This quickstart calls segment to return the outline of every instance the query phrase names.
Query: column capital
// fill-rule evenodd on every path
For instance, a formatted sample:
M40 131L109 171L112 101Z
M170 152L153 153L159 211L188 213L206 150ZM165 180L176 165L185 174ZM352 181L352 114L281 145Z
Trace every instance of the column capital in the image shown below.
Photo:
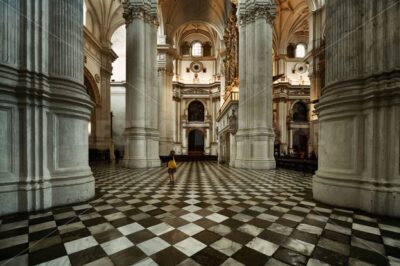
M267 23L269 23L272 27L276 14L276 8L274 4L269 3L267 4L256 4L254 8L254 17L256 20L262 18L262 19L266 19Z
M129 24L135 19L143 20L144 22L157 26L159 25L156 9L151 5L152 4L145 1L143 2L139 2L139 3L127 1L123 3L123 16L126 22L126 24Z
M276 15L276 7L274 3L268 2L254 2L256 3L244 4L240 6L238 14L239 16L239 21L240 25L245 25L249 23L251 23L258 19L266 19L267 23L271 24L272 26Z

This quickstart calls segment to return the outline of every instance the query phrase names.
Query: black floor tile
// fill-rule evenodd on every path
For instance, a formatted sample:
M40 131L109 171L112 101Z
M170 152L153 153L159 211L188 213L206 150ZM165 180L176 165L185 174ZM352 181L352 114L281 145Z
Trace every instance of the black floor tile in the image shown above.
M332 265L343 266L348 265L348 257L344 256L340 254L323 248L316 246L313 252L312 257Z
M29 265L34 265L49 261L67 255L66 251L64 247L64 244L60 244L58 245L52 246L48 248L37 251L29 254Z
M292 265L306 265L307 259L307 257L294 251L284 248L280 247L273 255L274 258L289 264Z
M134 246L111 255L110 258L114 265L119 266L127 266L132 265L146 258L147 257L145 253L138 248L138 247Z
M382 255L378 253L363 249L353 246L351 246L350 251L350 256L369 263L375 265L388 265L388 261L387 258Z
M70 263L71 261L72 266L80 266L94 261L103 257L108 256L100 246L95 246L90 248L89 248L69 255Z
M175 248L171 246L151 256L151 257L158 265L163 266L174 266L180 263L186 259L187 259L187 256Z
M222 264L228 257L220 252L212 248L208 247L207 247L192 256L193 261L194 260L201 265L208 266L217 266Z
M247 247L243 247L231 257L234 258L234 259L246 265L255 265L253 266L264 265L268 261L269 257L265 255Z

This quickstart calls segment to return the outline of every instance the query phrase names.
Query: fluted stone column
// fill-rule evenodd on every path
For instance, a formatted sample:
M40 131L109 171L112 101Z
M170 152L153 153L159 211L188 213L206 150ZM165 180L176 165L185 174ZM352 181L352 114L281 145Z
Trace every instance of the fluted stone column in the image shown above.
M126 142L124 161L125 166L132 168L143 168L160 166L159 151L159 138L158 119L159 95L157 77L156 59L157 55L157 0L147 0L137 1L131 0L124 3L124 17L126 21L127 37L127 58L126 77L127 81L126 98L126 128L125 130Z
M275 163L273 151L274 143L274 137L272 115L273 104L272 99L272 26L275 8L273 2L257 0L255 1L241 1L239 5L239 15L240 19L239 36L239 66L240 88L239 115L239 128L236 138L236 155L234 166L239 168L262 169L270 169L275 168Z
M87 200L94 196L94 179L88 164L88 133L87 128L91 110L93 106L83 84L83 36L82 21L83 5L82 0L61 1L7 0L0 2L0 47L0 151L2 155L0 159L0 215L18 212L41 210L55 206Z
M160 140L160 155L164 156L169 155L170 151L174 149L174 139L173 141L174 134L174 115L175 103L173 99L173 84L172 86L173 70L172 57L170 53L170 49L169 45L163 44L158 47L159 54L158 55L158 71L159 89L160 99L159 118Z
M110 47L104 46L101 51L100 85L101 102L96 111L96 140L95 138L96 145L96 149L103 152L108 150L110 153L110 158L114 158L114 151L112 147L111 126L111 105L110 84L112 73L112 63L118 57Z
M400 1L383 0L378 3L373 1L331 0L326 2L326 48L326 83L317 109L319 113L320 130L319 147L319 168L313 180L313 192L315 200L334 205L361 209L369 212L400 217L400 54L399 45Z

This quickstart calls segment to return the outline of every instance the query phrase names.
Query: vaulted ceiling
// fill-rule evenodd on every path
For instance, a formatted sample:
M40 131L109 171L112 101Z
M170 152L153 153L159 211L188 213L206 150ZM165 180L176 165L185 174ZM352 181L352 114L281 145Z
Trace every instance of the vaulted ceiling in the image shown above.
M309 9L309 5L306 0L276 0L277 7L276 14L276 18L274 23L273 40L273 47L276 54L286 53L286 48L289 43L297 43L299 42L308 43L309 29L309 23L308 18L310 13Z
M89 30L99 42L106 46L110 45L111 36L115 31L116 29L125 23L124 19L122 16L123 10L121 0L85 0L86 10L86 26Z
M162 20L164 27L164 34L171 38L182 25L193 23L205 23L214 28L219 34L222 39L226 21L230 12L230 8L231 4L230 0L162 0L161 2L160 0Z
M167 36L167 42L172 43L176 39L177 35L182 34L182 30L189 25L194 25L201 24L213 29L211 32L216 32L222 40L222 38L226 23L231 11L231 0L158 0L159 4L159 17L163 34ZM308 34L308 16L310 11L317 9L324 4L325 0L274 0L277 6L277 16L274 25L274 50L278 53L282 52L286 47L288 43L300 40L306 41ZM122 2L126 0L85 0L87 10L86 15L87 27L97 39L105 45L109 45L112 35L118 27L124 24Z

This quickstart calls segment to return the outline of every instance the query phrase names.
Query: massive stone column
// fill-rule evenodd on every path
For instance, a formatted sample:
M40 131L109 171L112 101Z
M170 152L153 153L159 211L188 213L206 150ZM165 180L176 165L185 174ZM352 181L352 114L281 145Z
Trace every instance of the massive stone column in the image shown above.
M126 144L124 162L125 166L132 168L143 168L160 166L159 151L159 140L158 119L159 97L157 78L157 70L156 66L157 60L157 43L156 39L157 35L157 0L143 0L141 1L131 0L124 3L124 17L126 21L127 39L127 56L126 77L127 81L126 96L126 130L125 128Z
M41 210L55 206L87 200L94 196L94 179L88 164L88 122L93 105L83 85L83 33L82 21L83 5L82 0L65 1L61 0L44 1L24 0L8 0L0 2L0 125L0 150L2 155L0 159L0 215L18 212Z
M158 69L159 91L160 98L159 119L160 141L160 150L159 148L160 155L164 156L169 155L170 151L174 149L174 115L175 103L173 99L173 87L172 83L173 75L173 67L171 50L169 45L165 44L160 44L158 47Z
M400 52L399 48L400 2L388 0L376 1L330 0L326 2L326 48L326 85L323 90L320 102L317 106L320 124L319 155L319 169L313 180L313 190L314 198L322 202L339 206L362 209L369 212L400 217Z
M239 113L239 128L236 138L236 158L233 166L240 168L261 169L270 169L275 168L275 163L273 151L274 143L274 138L272 114L272 26L275 7L272 2L257 0L255 1L241 1L239 5L240 28L239 29L239 66L240 88Z

